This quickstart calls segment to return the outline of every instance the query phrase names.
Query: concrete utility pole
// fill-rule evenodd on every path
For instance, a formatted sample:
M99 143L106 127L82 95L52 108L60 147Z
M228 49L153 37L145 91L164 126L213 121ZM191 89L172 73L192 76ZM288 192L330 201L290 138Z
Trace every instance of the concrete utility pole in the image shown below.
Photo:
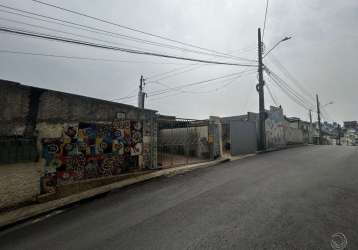
M262 60L263 54L262 50L263 48L261 38L261 30L262 29L258 28L258 70L259 82L257 86L256 87L259 94L259 137L260 135L258 149L261 150L265 150L266 148L265 122L266 116L264 98L264 89L263 68L263 64Z
M319 101L318 94L316 94L317 108L318 121L319 135L319 144L322 145L322 133L321 124L320 109L320 105Z
M310 108L309 113L310 125L309 129L308 133L309 131L309 143L313 142L312 141L311 136L312 138L312 132L311 134L312 128L312 111Z
M145 80L143 76L141 76L140 81L138 96L138 107L144 109L144 105L146 93L143 92L143 87L145 84Z
M338 124L338 129L337 127L338 133L338 144L336 145L341 145L341 126L342 125Z

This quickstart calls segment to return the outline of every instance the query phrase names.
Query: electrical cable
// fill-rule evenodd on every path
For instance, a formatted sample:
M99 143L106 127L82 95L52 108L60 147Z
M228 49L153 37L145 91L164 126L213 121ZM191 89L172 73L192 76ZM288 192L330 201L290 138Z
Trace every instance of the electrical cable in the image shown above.
M273 94L268 84L265 84L266 89L267 89L270 96L276 107L279 106L277 101L276 100L276 99Z
M145 61L141 61L121 60L114 59L98 58L87 57L75 56L70 56L54 54L39 53L27 52L23 51L5 50L0 50L0 53L20 55L27 55L36 56L49 57L66 59L83 60L94 61L113 62L126 63L147 64L151 64L168 65L166 64L173 65L184 65L189 66L193 64L176 63L164 62Z
M281 78L276 74L267 68L267 65L265 68L265 71L273 77L283 85L284 85L287 90L299 100L303 103L305 104L309 104L312 108L314 106L311 102L300 94L290 86Z
M225 75L218 77L205 80L195 82L191 83L178 85L176 86L171 88L171 90L176 90L181 89L185 87L189 87L199 85L206 84L210 82L218 80L223 79L230 77L235 76L248 72L250 70L246 70L246 71L239 72L226 75ZM159 91L154 91L156 92L148 93L148 96L150 96L149 94L157 93ZM165 90L163 91L168 91L166 90Z
M200 66L195 66L185 70L181 71L171 74L163 76L155 80L148 81L147 83L149 84L153 82L153 81L157 81L166 79L174 77L181 74L190 72L196 70L205 66L208 66L206 65L198 65Z
M169 86L168 84L164 84L158 81L153 82L153 83L161 85L168 88L167 89L167 90L178 91L179 91L183 93L191 93L196 94L209 93L213 92L212 90L206 91L193 91L179 90L174 87ZM224 80L224 81L218 83L223 83L225 84L221 87L227 87L232 81L237 79L243 76L243 74L248 72L250 71L245 71L247 72L241 72L240 75L232 77L229 79ZM249 73L253 73L253 71L252 71ZM218 89L218 87L214 89Z
M265 11L264 24L263 28L262 41L264 40L265 31L266 27L267 15L268 10L269 0L266 0L266 7Z
M138 43L147 44L155 46L163 47L171 49L176 49L181 51L213 56L212 54L185 48L173 45L161 43L139 38L126 35L102 29L80 24L77 23L40 14L23 10L0 4L1 7L17 11L19 12L46 18L46 19L39 18L26 15L9 11L2 10L0 9L0 12L3 12L20 16L54 24L60 25L80 30L94 33L123 39L136 42ZM238 58L233 56L213 55L219 57L231 59L238 60ZM246 59L250 61L254 62L256 60ZM45 19L55 20L57 22L47 20Z
M266 70L266 72L269 77L284 93L293 101L300 106L307 110L308 110L312 109L309 107L303 102L293 93L284 85L282 85L280 81L276 79L272 76L272 72L269 72L269 74Z
M130 46L131 49L137 49L142 50L143 48L131 46L131 45L119 43L112 41L105 40L96 38L94 37L83 35L78 34L61 30L51 28L40 25L36 25L19 21L14 20L0 17L0 20L4 20L10 22L24 25L36 28L44 29L45 30L52 31L65 34L74 36L82 38L89 39L96 41L103 42L111 44L113 44L121 46ZM160 52L154 51L149 51L154 53L158 53Z
M97 44L85 41L77 40L64 37L54 36L42 33L38 33L29 31L5 27L0 27L0 31L14 34L49 40L67 43L85 46L104 49L124 52L134 54L144 55L151 56L173 59L181 60L198 62L210 64L227 65L235 66L256 67L256 65L244 64L225 62L198 59L185 57L176 56L167 54L152 53L152 52L136 50L105 45L103 44Z
M87 57L75 56L70 56L54 54L38 53L10 50L0 50L0 53L20 55L27 55L36 56L49 57L67 59L81 60L94 61L113 62L126 63L147 64L153 64L168 65L166 64L173 65L190 65L192 64L176 63L163 62L145 61L141 61L121 60L114 59L98 58Z
M204 91L195 92L191 91L180 91L180 93L176 93L159 97L160 98L149 99L152 101L158 100L173 96L176 96L181 93L184 94L206 94L210 93L217 92L224 89L233 83L234 81L243 76L244 75L241 75L237 76L222 82L224 85L220 87L218 87L212 90ZM148 98L151 98L153 96L148 96ZM251 73L253 73L252 71Z
M161 73L147 77L146 76L146 80L151 80L151 79L163 76L164 77L156 80L160 80L165 79L176 76L180 74L189 72L203 67L204 66L209 66L207 65L201 65L199 63L191 65L194 67L190 67L191 66L190 65L173 69L172 70ZM188 68L189 66L190 69L182 71L181 70ZM242 49L252 48L252 46L248 47ZM234 51L233 51L229 53L231 54L236 52ZM147 81L147 83L151 83L151 81ZM177 71L181 71L180 72L176 73ZM170 73L174 73L174 74L170 74ZM200 66L198 66L196 65L200 65ZM256 49L256 46L255 47ZM171 75L168 75L169 74Z
M159 35L158 35L127 26L112 22L104 19L91 16L87 14L72 10L59 6L36 0L31 0L33 1L40 4L44 5L61 10L67 12L81 16L94 20L104 23L112 25L125 29L132 31L161 39L172 42L180 44L198 49L221 55L232 56L225 53L210 49L205 48L195 45L183 42L166 37ZM252 61L251 59L241 58L237 57L238 59Z
M187 69L190 65L191 68L191 66L195 66L199 65L199 63L197 64L193 64L185 66L184 66L177 68L164 72L149 76L150 77L146 77L146 80L150 80L154 78L165 76L171 73L173 73L179 71L183 69ZM149 83L150 83L150 81L146 82ZM184 72L185 74L185 71Z
M133 95L131 94L134 93L137 91L137 88L134 88L133 90L129 92L126 96L118 98L112 99L109 101L113 101L125 99L129 99L134 97L138 95L137 94Z
M243 71L226 75L220 76L221 77L212 78L205 80L195 82L186 84L183 84L172 87L165 89L158 90L150 92L147 93L148 97L148 98L154 96L161 95L167 93L171 91L177 91L182 89L186 87L190 87L198 85L207 84L213 81L216 81L222 79L229 78L229 77L234 79L235 77L242 76L242 74L252 71L252 72L256 72L251 70L245 70L247 71ZM113 100L117 100L133 98L137 95L130 95L132 96L128 96L112 99Z
M303 94L307 95L314 103L315 101L315 99L313 94L309 91L295 78L279 60L272 54L271 53L271 57L270 61L274 63L281 72L297 86Z

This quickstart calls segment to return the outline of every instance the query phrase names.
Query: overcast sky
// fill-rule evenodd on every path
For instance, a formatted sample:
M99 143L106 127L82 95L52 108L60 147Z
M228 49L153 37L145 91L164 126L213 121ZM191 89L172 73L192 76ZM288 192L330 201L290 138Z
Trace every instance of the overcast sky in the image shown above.
M257 83L255 68L215 65L187 66L190 62L123 53L60 43L0 33L1 50L21 51L69 56L112 59L117 61L94 61L0 53L0 78L36 86L109 100L136 94L140 74L149 79L145 89L149 94L146 103L146 107L157 110L161 113L187 118L206 118L210 115L222 116L243 114L249 111L258 112L258 97L255 87ZM335 103L325 107L324 116L325 120L357 120L358 94L358 67L357 63L358 53L358 0L271 0L269 4L264 40L266 51L285 36L294 36L291 40L284 42L265 58L266 65L297 91L306 90L302 95L312 94L311 101L315 93L319 94L322 105L331 101ZM254 60L257 58L257 28L263 26L265 9L265 0L100 0L94 1L46 0L47 2L138 29L202 47ZM60 26L0 12L2 26L7 26L128 48L133 48L181 56L221 61L240 62L235 60L163 48ZM133 32L38 4L29 0L2 0L1 4L135 37L178 46L184 46ZM298 116L308 121L308 111L298 105L290 99L273 83L266 81L287 116ZM248 71L242 77L229 82L230 78L224 79L165 93L151 96L151 92L180 85L219 77L242 71ZM93 40L4 20L4 18L96 38L104 41ZM300 87L283 73L277 63L282 64L300 83ZM173 70L171 77L159 81L162 85L155 83L148 83L162 77L151 77ZM122 99L121 102L136 105L136 98ZM273 103L266 89L266 108Z

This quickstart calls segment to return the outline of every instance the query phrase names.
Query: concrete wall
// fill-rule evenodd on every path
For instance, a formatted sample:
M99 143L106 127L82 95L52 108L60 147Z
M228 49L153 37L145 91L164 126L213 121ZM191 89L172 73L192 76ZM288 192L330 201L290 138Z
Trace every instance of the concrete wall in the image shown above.
M40 163L20 163L18 164L9 164L0 166L0 209L18 204L19 203L35 200L36 196L40 193L40 179L43 174L43 165Z
M156 111L139 109L133 106L82 96L66 93L32 87L9 81L0 80L0 96L1 100L0 105L0 135L24 135L26 131L36 132L31 130L34 125L39 126L37 130L47 130L46 126L54 132L60 135L62 125L67 123L90 122L111 122L117 118L117 114L125 113L125 119L132 120L144 120L151 119Z
M270 110L266 110L267 118L265 121L266 143L266 146L268 149L273 148L278 148L285 147L289 144L299 144L308 141L308 131L304 131L300 126L301 122L298 120L291 123L285 117L282 107L275 107L271 106ZM230 121L247 121L256 123L256 131L257 145L259 142L259 115L256 113L248 112L248 114L246 115L227 117L221 118L221 123L226 124ZM224 144L226 144L230 135L226 128L225 133ZM312 135L314 134L312 130Z
M266 130L266 142L267 148L275 148L284 147L289 144L297 144L304 143L304 137L303 130L299 126L299 121L294 122L290 122L286 120L281 108L274 107L270 107L270 110L267 112L268 116L265 122Z
M269 112L267 112L268 116L265 122L266 136L266 144L268 148L273 148L282 147L286 146L285 129L288 125L286 120L284 118L283 110L279 108L277 108L271 107Z
M196 157L201 157L209 154L208 139L208 132L209 134L208 126L201 126L199 127L173 128L171 129L161 129L159 132L158 138L160 138L159 144L162 146L182 146L185 154L189 154L189 152L194 152ZM177 153L180 154L180 152Z
M287 144L299 144L304 143L303 131L300 129L288 127L285 130L285 139Z
M222 136L223 129L220 117L210 116L209 121L209 144L212 145L211 156L212 159L216 159L223 156L223 134Z
M90 162L92 170L94 162L101 169L110 163L114 165L122 164L126 166L126 170L134 167L143 168L153 168L157 167L156 156L156 111L139 109L133 106L122 104L71 94L54 91L22 85L18 83L0 80L0 138L22 138L37 137L38 160L42 163L37 163L34 169L34 162L22 163L20 168L18 164L0 165L0 177L7 176L1 179L2 190L0 199L8 206L29 200L38 194L41 186L43 192L53 191L53 186L57 186L58 175L70 177L70 181L76 181L86 176L85 172L80 173ZM106 170L105 174L119 173ZM9 197L18 197L9 203ZM101 151L103 146L107 146L105 150ZM84 132L95 132L89 135ZM118 149L123 145L122 152Z
M26 120L29 112L30 96L30 88L26 88L23 86L17 83L8 82L4 81L0 81L0 111L0 135L23 135L25 131L26 124Z

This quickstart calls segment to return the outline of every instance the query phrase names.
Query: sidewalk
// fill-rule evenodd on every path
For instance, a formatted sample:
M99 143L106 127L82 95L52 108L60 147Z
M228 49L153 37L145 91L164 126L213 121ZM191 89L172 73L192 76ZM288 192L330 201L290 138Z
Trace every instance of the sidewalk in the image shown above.
M134 184L156 178L164 176L172 176L190 171L197 169L209 167L217 165L232 160L228 158L224 158L217 160L189 165L182 166L166 169L160 170L129 178L103 186L98 187L79 193L55 200L49 201L44 203L36 204L20 208L9 212L5 212L0 214L0 230L5 227L18 222L23 221L32 217L40 215L71 204L102 194L112 191L112 190L122 188Z

